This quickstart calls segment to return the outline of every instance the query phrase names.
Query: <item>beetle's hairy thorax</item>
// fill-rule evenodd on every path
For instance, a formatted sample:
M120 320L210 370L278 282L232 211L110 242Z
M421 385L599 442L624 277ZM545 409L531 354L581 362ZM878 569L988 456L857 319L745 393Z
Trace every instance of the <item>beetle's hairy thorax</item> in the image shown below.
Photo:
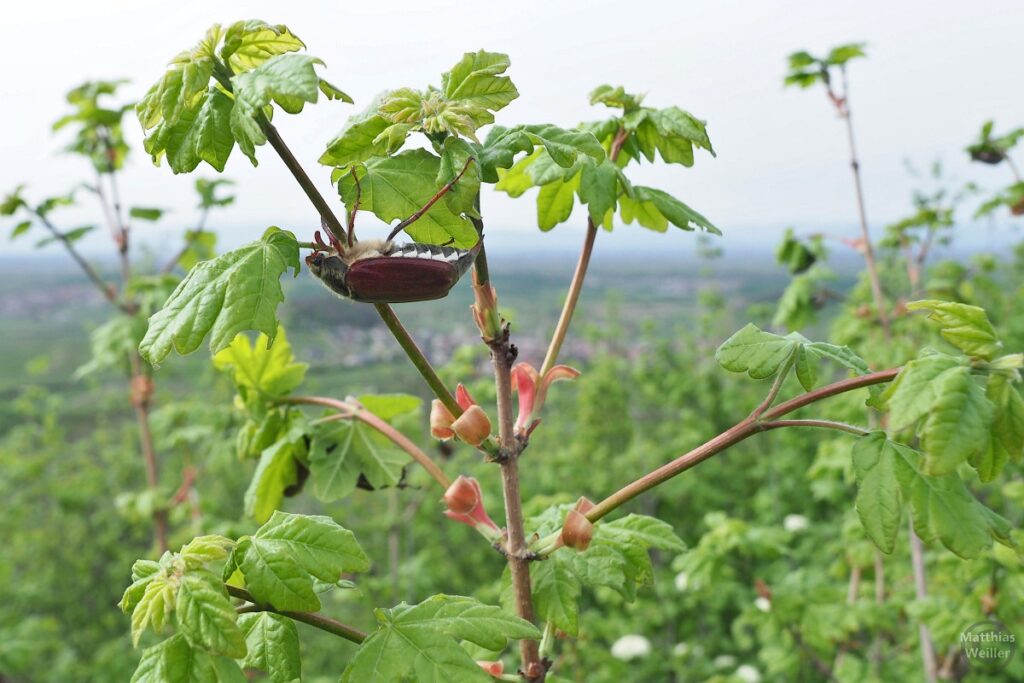
M361 240L349 247L341 257L345 264L351 265L359 260L376 257L389 256L395 248L393 242L382 240Z

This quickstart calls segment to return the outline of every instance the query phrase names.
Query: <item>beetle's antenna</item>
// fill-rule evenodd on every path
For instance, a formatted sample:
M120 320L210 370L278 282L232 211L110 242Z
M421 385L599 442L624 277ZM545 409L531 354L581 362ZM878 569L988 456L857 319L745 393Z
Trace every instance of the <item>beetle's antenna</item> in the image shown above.
M355 242L355 222L356 214L360 208L361 196L361 184L353 166L349 172L355 184L355 198L351 209L347 218L347 238L348 246L352 247Z
M315 231L314 236L314 251L321 251L330 252L331 247L323 241L320 231ZM328 232L329 238L332 233Z
M340 254L343 251L341 243L338 238L332 231L323 217L321 217L321 224L322 228L328 236L328 240L332 248ZM317 232L318 236L319 232Z
M422 207L410 216L395 226L387 238L388 241L392 240L401 232L421 217L441 198L450 191L465 173L468 169L471 163L475 162L475 157L469 157L460 171L454 178L445 185Z

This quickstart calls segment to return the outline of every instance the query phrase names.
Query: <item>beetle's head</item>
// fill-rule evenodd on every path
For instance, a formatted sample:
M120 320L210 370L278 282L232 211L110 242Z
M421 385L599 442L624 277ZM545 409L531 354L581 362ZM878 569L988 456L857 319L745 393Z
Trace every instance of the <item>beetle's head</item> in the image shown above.
M319 278L323 270L326 253L319 251L314 251L305 257L305 262L311 273L315 276Z
M350 297L347 281L348 266L338 254L317 250L305 257L305 261L311 274L319 280L332 291L344 297Z

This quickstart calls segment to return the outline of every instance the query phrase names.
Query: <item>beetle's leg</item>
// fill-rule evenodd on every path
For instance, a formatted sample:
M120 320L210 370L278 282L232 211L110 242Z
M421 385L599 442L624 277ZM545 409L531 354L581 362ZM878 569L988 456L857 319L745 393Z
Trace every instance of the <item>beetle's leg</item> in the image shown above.
M468 169L471 163L475 162L475 157L469 157L460 171L452 180L447 183L422 207L410 216L397 224L388 236L389 241L393 239L401 232L421 217L440 199L451 190Z
M356 215L360 207L361 199L361 185L354 166L349 172L355 184L355 197L352 208L349 213L347 219L347 238L348 246L351 247L355 242L355 223Z

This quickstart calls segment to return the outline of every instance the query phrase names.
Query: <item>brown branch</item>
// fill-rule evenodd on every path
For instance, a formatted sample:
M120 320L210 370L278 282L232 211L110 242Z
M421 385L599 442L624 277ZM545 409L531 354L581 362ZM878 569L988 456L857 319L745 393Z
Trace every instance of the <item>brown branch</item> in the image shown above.
M693 467L716 454L757 433L765 431L765 424L770 425L780 417L803 407L841 393L890 381L898 374L899 368L883 371L846 379L820 388L784 402L765 412L761 422L752 416L743 420L724 432L676 459L658 468L625 486L595 505L586 515L591 522L595 522L630 500Z
M195 229L190 232L187 236L184 244L175 255L170 258L160 270L161 275L171 273L195 241L196 242L205 232L205 226L209 212L209 207L204 207L201 214Z
M914 528L912 514L908 514L908 522L916 600L922 601L926 599L928 594L923 554L923 545ZM928 626L923 621L919 621L918 626L922 662L927 683L934 683L937 679L937 658L935 648Z
M898 367L864 375L848 378L800 395L780 404L763 415L763 420L773 420L798 409L827 398L855 389L862 388L892 381L902 368Z
M863 242L863 251L873 296L878 315L886 338L890 336L890 325L888 312L886 308L875 254L868 227L859 163L849 102L847 77L845 67L841 68L843 88L842 105L839 109L846 126L850 158L850 162L854 183L861 234Z
M150 489L157 489L159 485L159 473L149 414L150 398L153 388L152 379L142 373L141 360L135 351L129 354L131 366L132 402L138 428L140 445L146 470L147 484ZM168 549L168 517L166 508L161 505L154 510L153 516L156 540L161 553Z
M283 399L283 402L298 405L318 405L336 410L339 413L331 418L340 419L347 419L356 418L363 422L386 437L407 453L415 461L421 465L442 488L446 489L451 485L451 481L434 461L407 437L391 425L363 407L328 397L310 396L294 396Z
M140 446L146 472L147 485L152 490L159 490L159 466L150 421L150 409L154 386L153 380L143 369L142 360L137 351L133 350L129 352L130 374L130 395L138 429ZM116 170L111 160L107 174L111 187L112 207L108 202L102 183L102 177L97 177L97 195L106 218L118 252L121 270L123 296L117 305L126 315L133 316L138 314L137 303L126 296L132 276L132 267L129 251L129 226L122 218L122 207L116 179ZM160 552L167 551L169 530L168 511L165 505L160 505L153 511L154 535ZM113 149L108 135L102 135L101 139L106 147L109 159L113 159Z
M542 376L555 365L565 339L581 293L596 239L598 229L592 219L588 217L586 235L562 311L546 353L540 372Z
M596 239L598 227L588 215L586 235L566 298L564 305L540 370L541 377L555 365L567 334L580 297ZM625 128L620 128L613 139L609 152L609 158L612 162L616 161L629 135Z
M516 350L509 340L509 325L505 323L501 337L490 344L495 377L499 430L499 442L501 450L500 468L505 508L507 541L505 550L510 571L516 610L519 617L532 623L534 619L529 561L521 499L518 461L521 451L514 433L514 415L510 372L516 356ZM524 638L520 643L523 676L527 681L535 682L544 681L546 670L540 660L538 642Z
M83 272L101 293L107 301L120 310L127 312L119 298L116 288L111 284L105 281L77 250L69 239L53 225L45 215L33 210L32 213L57 241L58 240Z

